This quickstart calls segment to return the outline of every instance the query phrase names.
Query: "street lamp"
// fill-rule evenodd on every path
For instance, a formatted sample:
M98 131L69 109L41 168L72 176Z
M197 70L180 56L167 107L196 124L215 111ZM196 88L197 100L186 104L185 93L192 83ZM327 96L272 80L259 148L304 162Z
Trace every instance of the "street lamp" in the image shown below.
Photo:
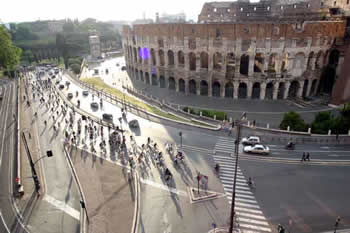
M341 219L340 220L340 216L338 216L336 220L335 224L334 228L335 226L334 231L334 233L336 233L339 223Z
M180 130L179 134L180 138L180 143L181 153L182 151L182 132Z
M231 207L230 220L230 224L229 233L232 233L233 229L234 222L235 216L235 205L236 187L237 176L238 160L239 144L240 140L241 132L240 133L241 127L241 122L239 121L238 120L236 124L237 128L237 134L235 142L235 148L234 153L236 157L235 166L234 177L233 190L231 202Z

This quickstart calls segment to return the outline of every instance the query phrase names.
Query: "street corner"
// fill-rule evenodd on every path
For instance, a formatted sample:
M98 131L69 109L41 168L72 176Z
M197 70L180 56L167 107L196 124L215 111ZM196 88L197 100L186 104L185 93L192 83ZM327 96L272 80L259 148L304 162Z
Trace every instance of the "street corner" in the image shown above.
M228 227L222 227L216 228L216 227L207 232L210 233L228 233L229 231ZM241 233L241 230L239 229L233 229L232 233Z
M193 204L197 203L211 200L223 197L225 197L225 194L219 193L212 191L200 189L193 187L187 187L187 191L189 195L191 204Z

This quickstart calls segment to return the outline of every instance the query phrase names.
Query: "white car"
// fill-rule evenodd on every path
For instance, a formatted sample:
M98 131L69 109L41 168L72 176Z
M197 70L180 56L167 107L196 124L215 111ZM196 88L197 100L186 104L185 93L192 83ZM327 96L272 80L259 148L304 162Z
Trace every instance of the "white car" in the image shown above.
M245 145L252 145L259 144L260 142L260 138L256 136L252 136L248 137L246 139L246 137L242 139L242 144Z
M250 153L261 154L266 155L270 153L270 151L269 147L265 146L261 144L255 144L257 145L249 146L245 146L243 150L246 153Z

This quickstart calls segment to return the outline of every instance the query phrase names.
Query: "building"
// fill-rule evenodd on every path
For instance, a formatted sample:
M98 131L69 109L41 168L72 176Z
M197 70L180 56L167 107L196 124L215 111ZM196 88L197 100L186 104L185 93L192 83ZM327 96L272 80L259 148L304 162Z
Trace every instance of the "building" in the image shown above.
M90 35L89 38L90 52L92 59L98 59L101 55L101 48L99 36L96 34L92 34L94 35Z
M197 24L188 24L184 23L168 24L162 23L145 25L123 26L123 47L129 75L146 83L168 89L191 94L226 98L279 99L309 97L321 92L330 94L344 62L344 56L347 45L345 40L347 21L346 15L349 8L347 0L343 1L313 0L262 0L258 3L251 3L247 0L240 0L236 2L217 2L205 3L199 16Z
M186 21L186 17L185 13L172 14L168 14L164 13L159 18L159 23L185 23Z

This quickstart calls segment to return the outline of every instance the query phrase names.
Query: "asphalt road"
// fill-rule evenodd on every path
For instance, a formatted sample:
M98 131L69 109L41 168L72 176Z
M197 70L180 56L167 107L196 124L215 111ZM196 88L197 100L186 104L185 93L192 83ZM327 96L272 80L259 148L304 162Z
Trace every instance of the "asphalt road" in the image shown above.
M5 83L2 83L3 99L1 102L0 113L0 185L1 189L0 194L0 232L4 232L8 233L13 232L27 232L27 231L23 224L23 218L19 213L14 197L14 180L16 169L14 165L16 161L15 150L14 152L17 135L15 129L17 122L13 117L13 114L16 113L16 86L14 81L9 81Z
M288 224L291 218L293 222L293 226L302 232L313 232L331 230L332 226L327 222L332 222L335 215L339 214L345 218L344 223L340 228L347 228L348 213L345 208L341 209L340 206L346 206L345 195L335 192L322 194L323 190L336 190L347 185L345 178L337 180L335 188L334 180L339 176L348 172L349 167L325 166L311 166L307 164L290 165L281 163L275 164L267 162L255 162L243 161L239 166L242 170L242 179L247 179L244 177L252 176L256 182L257 186L253 193L262 212L269 224L270 229L274 229L276 223ZM139 119L141 127L141 134L135 134L138 145L145 143L148 136L162 145L166 142L172 142L180 146L180 137L178 133L182 131L183 148L187 156L188 163L192 170L192 179L196 170L215 178L211 179L210 186L215 191L220 192L219 179L213 174L213 170L215 157L226 156L233 152L233 138L224 137L215 133L211 135L207 132L188 130L181 126L175 127L164 124L159 124L140 118L129 113L128 119ZM155 178L143 184L142 195L142 219L141 228L143 232L153 232L156 226L166 232L179 227L185 232L196 232L210 229L210 219L204 214L200 225L196 221L188 222L181 222L182 217L195 218L197 212L187 205L185 199L176 197L176 203L172 192L164 191L164 184L159 173L153 174ZM269 156L294 159L300 158L302 152L310 152L312 159L321 159L325 160L348 159L350 147L345 145L333 145L303 144L297 145L296 150L292 151L284 150L284 143L267 143L273 153ZM99 116L105 111L113 113L115 118L119 118L120 110L104 102L104 109L90 113ZM180 174L179 177L175 177L176 189L182 191L189 185L193 185L192 181L187 183ZM310 202L318 200L320 205L327 203L323 207L331 211L333 215L314 206L305 208L304 198ZM288 181L296 178L301 181L305 175L309 177L317 177L316 181L311 178L306 190L304 182L296 182ZM304 204L294 203L290 201L295 196L293 191L287 192L291 187L290 183L300 191L298 198L294 198L295 202L299 202ZM91 99L91 98L80 98L85 111L89 111ZM260 174L274 169L277 171L271 175L273 179L266 175L267 180L260 181ZM72 82L68 91L81 93L81 89ZM250 217L251 227L259 227L260 222L256 221L255 216ZM292 206L294 215L288 212L288 208L276 209L279 205ZM308 189L314 192L315 198L311 201ZM284 191L283 196L278 193L279 185ZM299 215L308 219L306 223L300 220ZM320 182L324 177L329 177L329 182ZM225 217L216 219L224 225ZM272 191L277 198L270 198ZM285 175L287 170L294 170L289 174ZM242 133L246 135L251 134L250 131ZM314 191L312 182L316 182ZM171 167L171 160L166 163ZM320 220L324 220L324 224L320 224ZM269 183L269 188L263 184ZM278 199L278 203L271 202ZM229 208L228 199L226 208ZM314 214L315 218L308 217ZM305 169L310 172L305 174ZM332 196L332 201L327 200ZM216 155L212 154L215 149ZM178 213L181 207L181 214ZM66 90L62 91L67 94ZM272 182L269 180L277 180ZM264 138L262 134L263 143Z

